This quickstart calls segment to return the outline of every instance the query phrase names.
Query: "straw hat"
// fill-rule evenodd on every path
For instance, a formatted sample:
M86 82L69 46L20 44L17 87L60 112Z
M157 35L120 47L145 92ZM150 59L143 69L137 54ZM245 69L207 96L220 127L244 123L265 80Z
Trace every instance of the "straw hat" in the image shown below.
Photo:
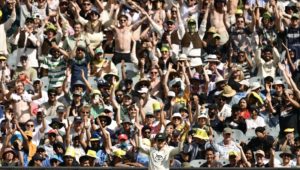
M233 97L236 93L236 91L232 89L229 85L226 85L223 90L222 95L222 96L227 97Z

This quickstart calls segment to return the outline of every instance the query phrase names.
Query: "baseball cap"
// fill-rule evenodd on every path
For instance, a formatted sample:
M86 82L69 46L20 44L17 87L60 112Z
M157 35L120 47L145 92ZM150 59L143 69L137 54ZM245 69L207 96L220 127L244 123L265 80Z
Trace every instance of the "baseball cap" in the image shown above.
M126 134L120 134L118 137L119 140L128 140L128 138Z
M166 135L163 133L158 133L155 138L157 140L166 140Z
M230 151L229 153L229 157L233 156L237 157L238 155L239 154L235 151Z
M225 129L224 127L223 133L226 134L231 134L232 133L232 129L228 127L226 127Z
M265 154L263 150L257 150L255 153L255 155L259 155L257 154L265 156Z
M299 19L299 14L295 13L294 13L291 18L292 19Z
M58 105L56 112L60 113L61 112L65 112L66 110L65 106L61 105L59 107Z
M80 122L81 123L82 122L82 118L80 116L76 116L74 119L74 123L79 123Z

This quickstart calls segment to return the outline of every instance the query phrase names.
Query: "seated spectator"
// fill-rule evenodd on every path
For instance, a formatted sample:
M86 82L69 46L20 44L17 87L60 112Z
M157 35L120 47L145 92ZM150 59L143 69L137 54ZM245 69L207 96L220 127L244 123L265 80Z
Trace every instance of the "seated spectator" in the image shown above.
M264 127L258 127L255 129L256 137L252 138L249 142L247 146L247 148L251 148L253 151L260 150L264 151L266 158L269 158L269 151L272 146L274 142L274 138L272 136L268 135Z
M260 115L259 117L259 111L257 107L258 106L251 105L249 108L250 114L251 112L251 116L250 118L246 120L247 128L248 129L254 129L258 127L265 127L266 125L266 124L264 120Z
M202 163L201 167L210 167L214 168L214 167L218 168L222 167L222 164L220 162L216 161L215 157L215 153L214 149L210 148L207 148L205 151L205 157L207 161L203 164Z

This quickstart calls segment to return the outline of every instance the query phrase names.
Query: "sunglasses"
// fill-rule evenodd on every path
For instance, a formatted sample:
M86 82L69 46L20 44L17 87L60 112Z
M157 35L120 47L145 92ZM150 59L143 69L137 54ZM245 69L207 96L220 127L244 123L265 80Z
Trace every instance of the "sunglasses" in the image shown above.
M56 134L52 133L47 135L50 137L56 137Z
M34 127L34 125L32 124L28 124L25 126L30 127Z
M77 51L83 51L84 52L86 50L79 48L78 47Z
M84 114L89 114L91 112L80 112Z
M165 141L166 140L158 139L157 142L161 143Z
M157 74L159 72L149 72L152 74Z

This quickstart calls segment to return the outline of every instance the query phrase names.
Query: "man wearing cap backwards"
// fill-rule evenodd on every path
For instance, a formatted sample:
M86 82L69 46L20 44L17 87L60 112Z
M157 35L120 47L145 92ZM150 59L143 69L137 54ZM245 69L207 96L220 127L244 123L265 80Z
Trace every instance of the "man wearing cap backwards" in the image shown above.
M188 132L190 128L190 126L189 122L186 122L183 133L181 133L180 140L178 146L179 147L173 147L169 146L166 142L166 135L163 133L158 133L155 138L155 143L152 147L144 145L142 139L142 128L140 125L136 124L138 129L139 129L138 138L138 145L139 149L149 155L149 164L148 169L151 170L166 170L170 169L170 159L174 156L181 152L183 148L184 141Z
M12 10L10 18L3 23L3 15L4 15L2 11L0 10L0 41L1 46L0 47L0 53L7 54L8 54L7 47L7 41L6 31L8 31L11 27L14 22L15 22L16 18L16 10L15 6L16 2L14 0L13 2L9 2L12 3Z
M273 15L268 12L266 12L262 14L262 18L261 23L262 23L262 27L258 28L257 32L260 38L262 45L265 46L270 45L270 44L278 42L278 36L275 21L274 23L275 18Z
M201 41L200 35L201 37L200 32L201 34L200 29L198 33L195 31L197 31L197 27L196 22L194 19L189 19L187 22L188 27L188 31L186 32L185 33L182 39L181 44L181 45L183 49L183 53L188 54L189 51L194 48L195 49L202 48L203 46L202 39Z

